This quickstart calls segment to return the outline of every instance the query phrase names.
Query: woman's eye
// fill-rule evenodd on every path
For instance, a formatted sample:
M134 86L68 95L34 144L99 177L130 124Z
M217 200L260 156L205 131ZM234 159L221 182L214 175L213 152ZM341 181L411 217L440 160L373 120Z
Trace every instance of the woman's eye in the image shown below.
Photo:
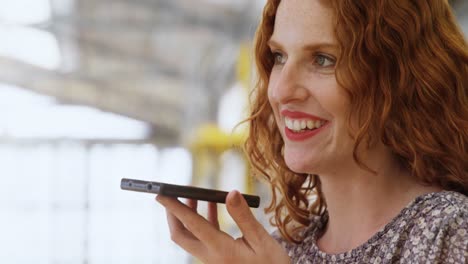
M321 67L331 67L335 65L335 60L327 56L318 54L320 55L316 55L314 60L317 65Z
M284 56L283 55L283 54L277 52L273 52L274 63L277 64L284 64L285 62L286 61Z

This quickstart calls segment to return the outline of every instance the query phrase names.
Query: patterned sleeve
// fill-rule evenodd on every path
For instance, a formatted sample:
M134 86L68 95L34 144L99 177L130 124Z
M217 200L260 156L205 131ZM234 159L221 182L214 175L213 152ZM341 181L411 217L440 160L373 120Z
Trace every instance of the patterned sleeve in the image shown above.
M421 218L417 223L418 227L411 232L408 242L413 244L405 249L412 252L403 252L403 256L408 255L412 256L413 263L468 263L468 214L465 206L461 208L454 206L448 206L444 208L436 208L429 213L426 218Z

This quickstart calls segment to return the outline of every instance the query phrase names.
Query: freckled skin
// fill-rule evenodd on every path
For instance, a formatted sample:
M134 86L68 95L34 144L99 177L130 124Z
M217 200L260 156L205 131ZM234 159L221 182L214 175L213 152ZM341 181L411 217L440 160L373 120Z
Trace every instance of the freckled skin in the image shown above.
M343 166L352 162L352 149L354 142L347 131L346 124L346 117L349 110L349 102L344 91L338 84L336 80L334 67L324 67L318 63L317 54L327 56L336 62L339 54L332 21L333 16L331 10L321 5L319 1L286 0L281 2L276 16L274 32L271 38L274 45L270 45L272 52L281 52L282 63L276 63L270 76L270 81L268 89L268 97L273 110L278 127L285 141L284 153L286 163L294 172L318 174L325 172L335 171L338 163ZM284 132L285 122L280 112L284 109L312 114L328 121L330 124L319 133L311 138L300 142L289 141ZM331 44L327 46L321 44Z

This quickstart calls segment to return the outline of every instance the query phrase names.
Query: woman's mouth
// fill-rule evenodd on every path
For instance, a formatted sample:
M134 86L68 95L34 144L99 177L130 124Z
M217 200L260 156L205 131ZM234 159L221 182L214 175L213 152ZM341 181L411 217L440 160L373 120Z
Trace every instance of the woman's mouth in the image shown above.
M284 120L285 122L285 126L290 130L295 133L300 133L317 129L323 126L326 122L325 120L304 119L294 119L287 117L286 116Z
M303 141L308 139L319 133L323 128L327 126L330 122L318 117L304 112L300 112L287 110L280 111L284 119L285 129L285 135L289 140L294 141Z

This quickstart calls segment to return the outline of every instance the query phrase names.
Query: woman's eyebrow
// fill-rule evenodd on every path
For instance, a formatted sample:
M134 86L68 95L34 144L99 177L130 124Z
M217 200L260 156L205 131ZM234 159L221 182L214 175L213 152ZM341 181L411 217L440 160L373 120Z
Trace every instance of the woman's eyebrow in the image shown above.
M275 40L271 38L267 41L267 45L271 47L282 47L282 45L275 41Z
M305 45L302 48L302 49L307 50L327 49L329 49L338 50L338 46L336 44L325 42L320 42L318 43L311 44Z
M335 44L330 42L316 42L318 43L307 44L303 46L302 47L303 50L314 50L322 48L332 49L334 50L338 50L338 45ZM280 43L275 40L271 38L268 40L267 45L270 47L276 47L281 48L283 47Z

